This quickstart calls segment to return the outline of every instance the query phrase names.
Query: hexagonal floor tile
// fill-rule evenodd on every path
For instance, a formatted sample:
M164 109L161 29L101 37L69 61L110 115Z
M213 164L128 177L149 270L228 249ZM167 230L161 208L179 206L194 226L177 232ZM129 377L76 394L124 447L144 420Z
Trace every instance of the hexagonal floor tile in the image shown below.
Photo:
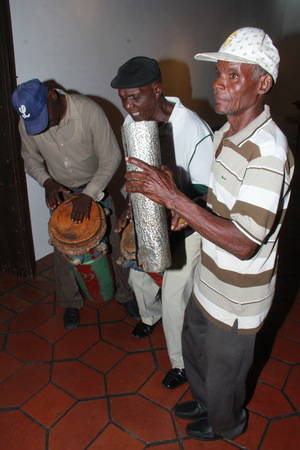
M22 366L22 363L18 361L13 357L7 353L1 352L0 355L0 382L15 372L16 372L16 370Z
M101 326L102 334L103 339L107 342L112 344L124 350L130 351L134 351L145 350L150 348L150 344L149 337L143 338L141 339L134 337L131 333L134 328L123 322L122 322L117 325L115 323L109 324L105 324Z
M144 450L144 444L139 441L120 429L114 425L110 424L101 434L89 448L89 450L101 450L105 449L122 450Z
M70 332L70 331L65 329L63 323L62 317L57 315L55 315L51 317L45 322L37 328L36 327L35 332L47 340L52 343L56 342L59 339L66 334Z
M114 365L124 357L125 353L111 345L101 341L96 344L89 350L85 354L81 356L80 360L91 366L104 373L111 369Z
M276 358L288 363L298 363L300 360L300 343L278 336L275 341L272 351L272 357Z
M103 376L94 370L89 368L77 361L71 361L67 362L55 363L53 367L52 381L67 391L75 397L79 399L100 396L104 395L104 381Z
M246 432L241 435L234 440L234 442L240 445L244 448L244 447L248 450L256 450L259 448L259 444L268 423L268 420L264 418L253 413L249 413L248 424Z
M265 365L261 373L260 372L259 380L267 383L279 388L281 388L285 382L290 369L289 365L283 362L270 358Z
M160 371L156 371L146 383L142 387L139 392L144 396L157 403L169 409L173 408L176 403L177 403L184 393L188 388L187 383L177 388L172 390L167 388L162 385L162 380L166 374Z
M33 450L43 450L45 447L45 432L42 428L27 417L20 411L6 411L0 413L0 423L1 449L12 450L28 449Z
M263 442L260 448L262 450L295 450L299 448L300 436L300 418L295 416L288 418L274 421L270 424Z
M39 422L47 427L51 425L63 415L76 401L60 389L50 384L43 389L35 395L28 401L23 405L22 409L37 420Z
M39 364L35 365L24 366L0 384L0 407L4 408L16 406L19 406L35 393L48 383L50 374L49 371L49 364Z
M131 354L127 356L114 367L107 375L107 385L109 394L115 394L127 392L136 392L153 372L155 368L153 358L151 353L138 353L134 354Z
M259 413L266 417L270 418L292 413L293 411L290 405L286 399L279 390L270 386L260 383L258 383L254 394L252 399L248 405L249 410Z
M16 316L11 322L10 331L33 330L48 319L49 319L53 312L53 306L46 304L38 304L30 307Z
M99 340L99 332L97 326L83 326L71 331L55 344L54 359L66 359L77 358Z
M127 313L126 312L123 306L114 300L113 299L108 302L103 302L105 303L100 304L99 310L100 314L100 319L101 323L105 322L120 321L126 318ZM92 307L95 304L91 304Z
M295 407L300 411L300 366L296 366L294 367L293 367L291 372L289 375L287 383L284 390Z
M93 400L78 403L60 420L50 432L48 449L51 450L65 449L80 450L87 448L88 445L106 425L108 421L108 416L106 400Z
M0 303L10 309L16 312L20 312L23 311L30 306L31 306L31 303L15 295L10 293L7 293L1 296L0 297Z
M112 415L113 420L121 426L147 443L174 439L176 436L170 413L149 401L136 395L130 396L114 397L110 398Z
M7 350L14 354L18 358L19 358L25 362L36 362L47 361L51 359L52 353L52 345L47 342L43 339L31 333L26 332L22 333L8 335Z
M24 283L20 286L19 286L12 291L13 294L25 299L32 303L35 303L41 300L45 297L47 293L43 291L37 289Z

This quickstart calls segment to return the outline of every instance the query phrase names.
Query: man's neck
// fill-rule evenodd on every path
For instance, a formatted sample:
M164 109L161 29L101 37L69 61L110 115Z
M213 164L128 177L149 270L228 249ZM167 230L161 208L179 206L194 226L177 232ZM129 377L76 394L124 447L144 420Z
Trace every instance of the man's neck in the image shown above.
M234 114L229 114L227 117L230 126L226 133L225 133L224 137L228 137L236 134L243 129L264 111L264 104L262 103L258 105L257 105L241 114L236 115Z
M170 102L164 97L162 97L159 102L157 106L157 110L155 112L153 120L157 121L158 122L164 122L168 121L171 115L175 105L174 103Z

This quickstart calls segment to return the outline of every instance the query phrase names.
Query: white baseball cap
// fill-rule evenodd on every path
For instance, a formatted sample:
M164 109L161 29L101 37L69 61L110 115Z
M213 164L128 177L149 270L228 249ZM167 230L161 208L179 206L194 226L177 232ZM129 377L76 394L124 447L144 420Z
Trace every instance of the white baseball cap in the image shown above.
M212 62L223 61L236 62L252 64L256 64L260 66L273 77L275 83L277 79L280 57L277 49L274 45L270 37L261 29L252 27L245 27L237 30L231 34L221 46L218 52L214 53L198 53L193 57L197 60L208 61Z

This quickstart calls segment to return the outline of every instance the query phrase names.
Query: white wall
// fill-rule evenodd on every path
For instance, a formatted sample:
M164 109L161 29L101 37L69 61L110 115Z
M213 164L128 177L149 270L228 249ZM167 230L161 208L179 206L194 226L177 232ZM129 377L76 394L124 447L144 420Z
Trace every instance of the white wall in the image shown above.
M37 77L43 81L52 79L67 89L74 90L101 98L105 110L115 126L120 124L121 108L116 91L110 88L110 82L119 66L132 56L145 55L160 60L167 93L179 95L187 105L194 109L210 122L217 124L220 119L215 116L212 109L210 87L214 72L213 65L194 61L191 57L198 51L214 51L231 31L242 26L259 26L279 36L281 18L282 0L278 0L278 4L275 8L273 0L245 1L237 0L47 0L10 0L17 78L18 83ZM47 230L48 212L45 206L43 190L29 179L28 186L36 260L53 250L47 245L48 237ZM272 5L272 17L269 15Z

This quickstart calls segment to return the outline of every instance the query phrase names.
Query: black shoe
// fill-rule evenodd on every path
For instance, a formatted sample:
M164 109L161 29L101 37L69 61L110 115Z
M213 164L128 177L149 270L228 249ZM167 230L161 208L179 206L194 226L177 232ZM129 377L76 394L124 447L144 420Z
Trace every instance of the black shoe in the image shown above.
M187 382L186 374L185 373L185 369L173 368L169 370L162 382L162 383L166 388L170 389L174 389L178 387Z
M214 432L213 428L208 424L207 418L193 422L187 425L186 429L187 435L195 439L206 441L211 441L223 439L228 439L232 440L241 434L246 430L247 422L247 415L245 410L243 410L242 420L237 426L229 430L222 432L222 434Z
M148 325L142 322L139 322L135 327L132 332L132 335L139 338L143 338L149 335L153 330L155 326L156 325Z
M79 309L75 308L66 308L65 313L63 319L64 323L64 327L67 329L73 329L77 328L80 322L80 318Z
M201 419L207 418L207 412L206 408L198 403L197 401L193 400L194 401L189 401L181 403L176 404L174 410L176 416L186 420Z
M123 303L123 305L126 311L130 317L136 320L140 320L141 318L139 312L138 305L136 300L134 297L134 299L127 301L129 302Z

